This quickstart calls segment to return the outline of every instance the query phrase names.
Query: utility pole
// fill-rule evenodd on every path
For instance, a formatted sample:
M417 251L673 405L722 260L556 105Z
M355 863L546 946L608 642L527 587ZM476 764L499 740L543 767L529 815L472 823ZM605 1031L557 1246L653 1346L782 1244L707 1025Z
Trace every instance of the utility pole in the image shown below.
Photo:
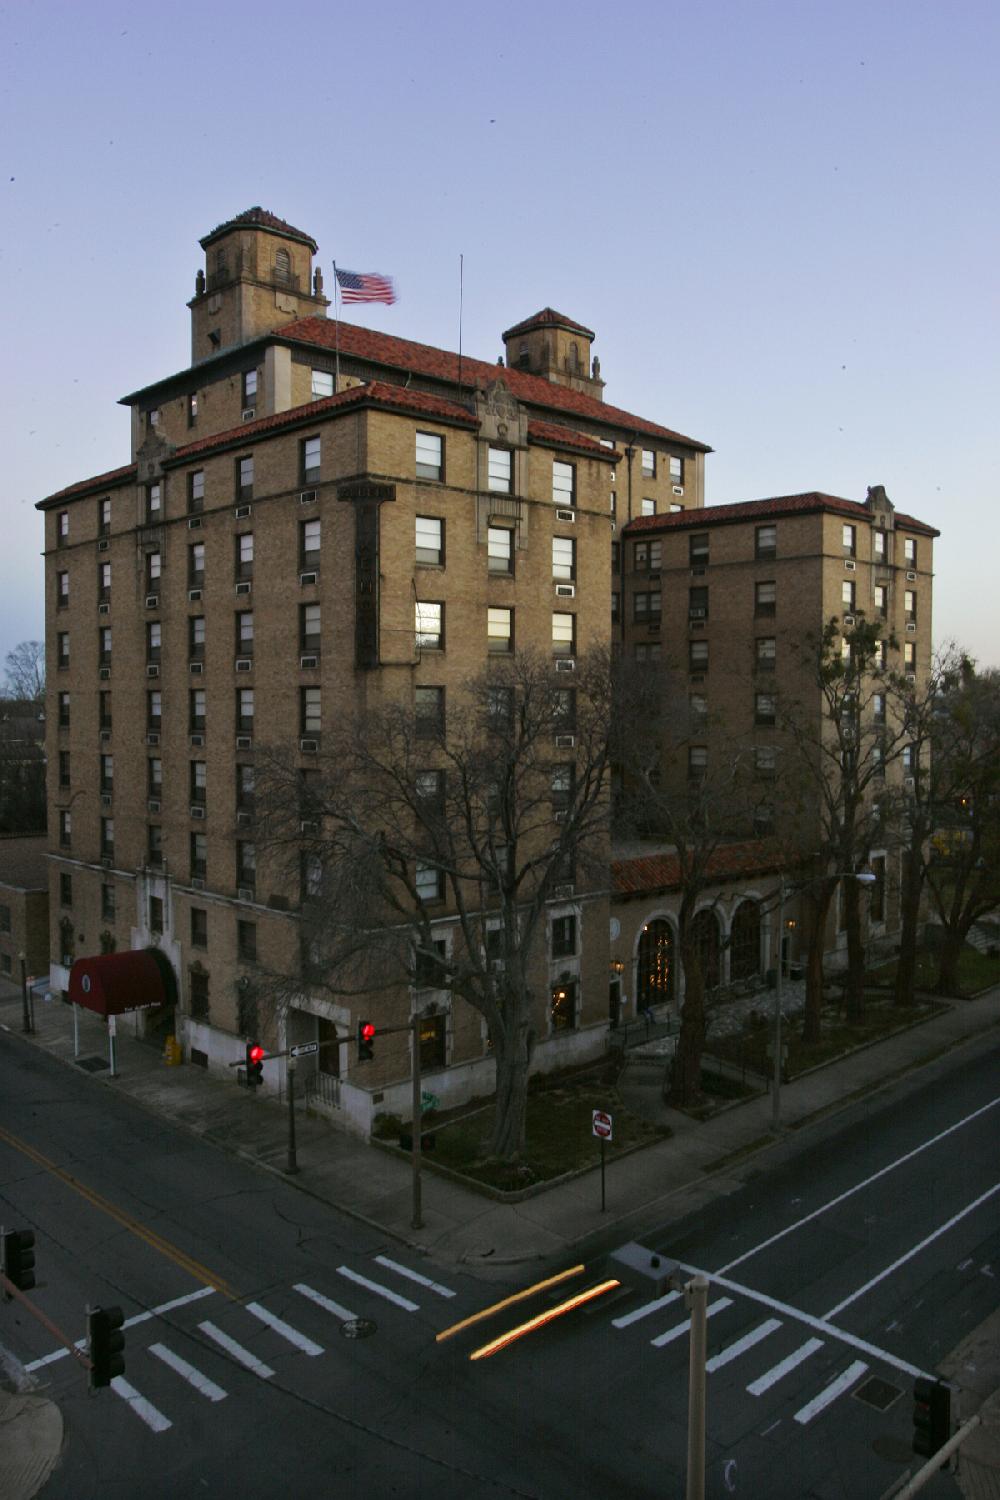
M298 1171L296 1148L295 1119L295 1078L297 1066L297 1062L294 1056L289 1055L286 1065L287 1088L288 1098L288 1140L286 1173L295 1175Z

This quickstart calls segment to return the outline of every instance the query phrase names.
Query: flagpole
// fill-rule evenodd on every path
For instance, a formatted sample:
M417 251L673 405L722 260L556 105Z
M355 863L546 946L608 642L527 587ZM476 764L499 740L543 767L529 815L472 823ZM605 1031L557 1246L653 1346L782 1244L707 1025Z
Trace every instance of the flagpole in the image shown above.
M458 353L458 387L459 397L461 400L462 382L462 335L464 292L464 254L460 254L460 299Z
M339 392L340 371L339 362L339 322L340 300L340 288L335 259L333 263L335 292L335 394Z

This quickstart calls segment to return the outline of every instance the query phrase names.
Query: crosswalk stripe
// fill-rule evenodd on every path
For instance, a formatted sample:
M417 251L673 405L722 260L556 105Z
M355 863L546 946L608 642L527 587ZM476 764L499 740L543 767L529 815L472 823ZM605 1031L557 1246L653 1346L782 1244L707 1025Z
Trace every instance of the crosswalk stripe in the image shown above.
M345 1266L341 1266L337 1268L338 1273L381 1296L408 1311L417 1311L420 1305L367 1278Z
M272 1369L212 1323L207 1321L199 1324L199 1328L244 1367L263 1378L270 1378L275 1373Z
M840 1395L853 1384L869 1367L864 1361L856 1360L842 1374L833 1381L812 1401L795 1413L795 1421L804 1425L833 1402Z
M653 1346L658 1348L666 1345L688 1333L690 1328L690 1320L686 1320L666 1332L654 1338L650 1341ZM732 1299L723 1297L708 1305L706 1311L706 1317L710 1317L732 1305Z
M672 1291L655 1299L626 1314L612 1320L612 1326L618 1330L629 1326L654 1312L658 1311L680 1298L681 1294L679 1291Z
M289 1324L269 1311L260 1304L255 1302L246 1303L246 1310L287 1341L306 1354L313 1357L321 1355L324 1351L323 1347L313 1341Z
M823 1340L811 1338L749 1385L746 1391L758 1397L825 1345Z
M167 1312L216 1292L216 1288L212 1286L205 1286L192 1293L181 1296L132 1316L125 1320L122 1327L128 1329ZM62 1347L25 1365L25 1370L29 1373L67 1356L70 1352L68 1348ZM75 1342L74 1347L78 1350L86 1350L87 1339L82 1339Z
M145 1398L128 1382L120 1375L111 1380L111 1389L128 1404L140 1419L155 1432L166 1431L173 1423Z
M344 1321L351 1321L357 1319L357 1314L349 1310L310 1287L304 1284L295 1284L293 1289L308 1298L321 1308Z
M760 1325L707 1361L706 1372L711 1373L733 1361L782 1326L781 1321L773 1318L766 1320Z
M380 1264L444 1297L450 1298L456 1295L454 1291L381 1254L375 1257L375 1261Z
M226 1398L227 1392L198 1370L163 1344L156 1343L149 1346L149 1352L158 1358L190 1384L195 1389L212 1401L217 1402Z

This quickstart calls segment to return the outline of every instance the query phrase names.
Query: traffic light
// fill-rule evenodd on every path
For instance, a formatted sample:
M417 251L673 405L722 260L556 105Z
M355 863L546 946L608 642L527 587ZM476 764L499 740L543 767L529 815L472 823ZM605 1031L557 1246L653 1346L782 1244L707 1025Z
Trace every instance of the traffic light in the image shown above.
M88 1311L88 1349L92 1367L89 1378L91 1390L108 1386L114 1377L123 1375L125 1367L124 1355L125 1339L123 1331L124 1315L120 1307L114 1306L106 1309L96 1308Z
M3 1273L13 1285L22 1291L27 1291L35 1287L36 1283L34 1271L35 1259L34 1251L35 1237L34 1232L27 1230L5 1232L2 1236L2 1267ZM9 1294L4 1288L4 1296L9 1299Z
M947 1441L951 1434L951 1391L949 1385L924 1377L917 1377L913 1390L913 1418L914 1430L912 1446L915 1453L928 1458L938 1451Z
M263 1047L258 1043L246 1043L246 1083L248 1088L254 1088L262 1084L263 1078L263 1062L265 1054Z
M374 1024L368 1020L359 1020L357 1026L358 1061L373 1060L374 1056L374 1042L376 1031Z

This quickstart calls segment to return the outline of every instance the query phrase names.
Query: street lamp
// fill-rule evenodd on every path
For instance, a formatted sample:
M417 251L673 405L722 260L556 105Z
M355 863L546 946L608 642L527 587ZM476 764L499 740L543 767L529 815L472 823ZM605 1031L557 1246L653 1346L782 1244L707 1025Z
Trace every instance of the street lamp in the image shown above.
M781 1044L784 914L784 904L788 890L784 874L780 877L778 909L778 947L775 998L772 1074L772 1133L779 1134L781 1126L781 1107L780 1096L781 1074ZM872 886L878 878L871 870L846 872L835 872L820 879L853 879L863 886ZM812 881L796 888L800 892L819 881Z

